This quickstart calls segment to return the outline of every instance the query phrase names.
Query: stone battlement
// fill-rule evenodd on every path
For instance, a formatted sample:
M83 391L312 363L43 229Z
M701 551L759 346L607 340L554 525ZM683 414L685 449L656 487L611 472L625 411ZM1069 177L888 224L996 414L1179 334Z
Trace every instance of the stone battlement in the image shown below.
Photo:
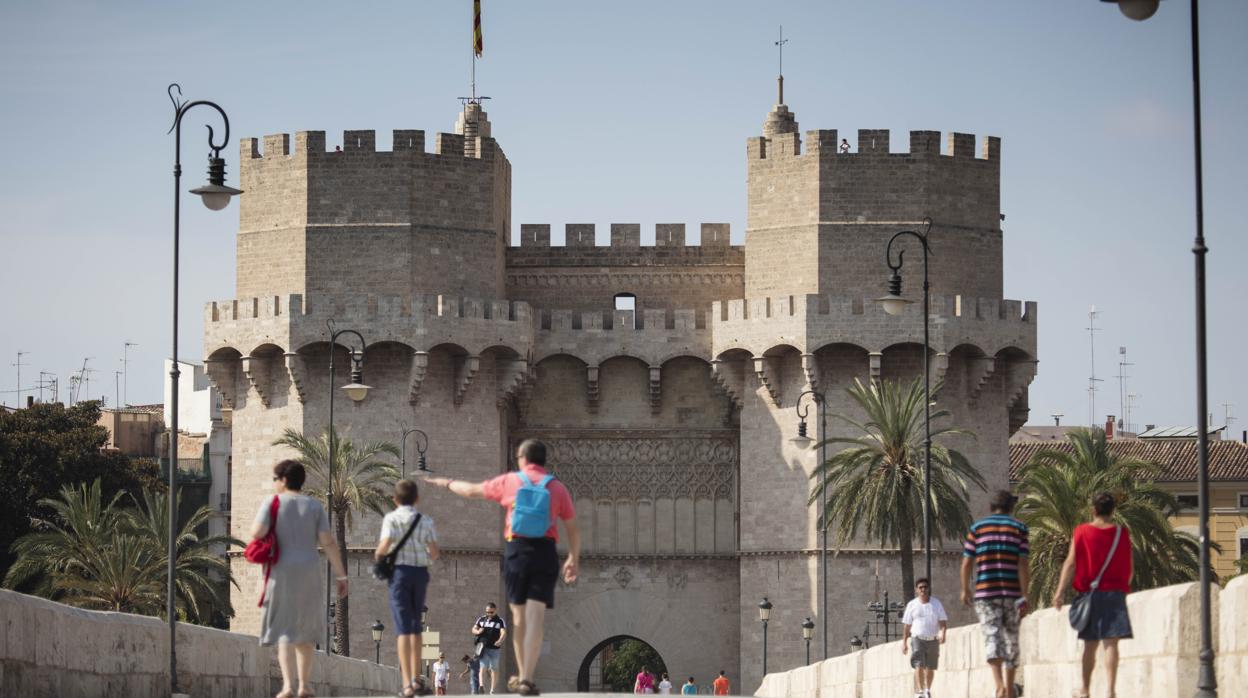
M941 149L941 131L918 130L909 132L909 150L894 152L890 149L890 131L886 129L858 129L856 144L851 144L851 152L842 154L839 150L840 139L847 138L834 129L821 129L806 131L806 152L822 157L833 157L846 164L859 160L864 156L931 157L953 160L972 160L1000 163L1000 137L985 136L977 153L975 135L953 132L947 134L946 147ZM753 137L748 140L748 151L750 159L764 159L780 157L799 157L803 155L800 133L780 133L770 137Z
M526 302L489 300L436 294L419 294L408 297L363 295L350 296L312 307L300 293L280 296L244 298L210 302L205 308L205 322L210 323L254 319L270 319L285 316L333 315L338 314L344 317L365 317L371 319L396 319L420 316L450 319L485 319L512 322L531 322L531 310Z
M610 246L599 246L596 242L596 227L594 223L578 224L565 224L565 241L563 246L551 246L551 224L521 224L520 248L596 250L619 249L636 250L641 248L641 224L619 223L610 224ZM643 247L647 249L668 248L730 248L743 253L744 247L730 244L730 225L726 223L700 223L700 245L688 245L686 238L686 226L682 222L655 225L655 245Z
M729 321L791 317L805 317L809 315L863 315L884 312L875 299L811 294L745 299L737 299L712 303L712 317L717 321ZM933 295L930 304L931 315L938 318L962 318L983 320L994 319L1034 324L1037 312L1037 302L1005 299L950 297ZM916 301L903 312L902 316L921 313L921 305Z
M342 151L327 151L325 131L299 131L294 134L294 147L292 151L290 134L284 133L265 135L262 140L254 137L240 139L240 162L245 164L250 160L264 159L333 156L360 156L366 154L388 154L396 156L413 155L432 155L463 158L484 158L497 146L492 138L476 138L479 142L492 144L493 148L479 148L465 151L465 135L437 132L432 153L426 153L426 135L424 130L394 129L392 133L392 148L389 152L376 150L376 130L344 130Z

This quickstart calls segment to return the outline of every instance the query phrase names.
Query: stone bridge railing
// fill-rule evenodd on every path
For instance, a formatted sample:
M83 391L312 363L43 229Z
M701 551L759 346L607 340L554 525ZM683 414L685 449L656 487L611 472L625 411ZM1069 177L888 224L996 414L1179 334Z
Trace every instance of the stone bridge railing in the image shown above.
M1199 662L1199 587L1192 582L1133 594L1128 598L1135 639L1120 643L1120 664L1117 695L1151 698L1188 697L1194 692ZM784 672L768 674L755 695L764 698L892 698L912 695L912 670L897 641ZM1078 685L1081 648L1062 611L1045 610L1025 617L1021 628L1022 666L1019 676L1027 698L1068 698ZM1214 638L1220 696L1248 696L1248 575L1231 581L1223 591L1214 590ZM978 626L950 628L931 692L943 698L975 698L991 694L993 679L985 659L982 638ZM1094 673L1092 695L1106 695L1103 670Z
M103 696L128 696L132 698L168 697L168 628L161 619L128 614L88 611L7 590L0 590L0 696L58 696L69 698ZM194 698L252 698L275 694L281 687L280 671L274 649L259 646L256 637L186 624L178 625L178 669L180 690ZM319 695L393 695L401 682L396 668L356 659L317 654L312 673L312 689Z

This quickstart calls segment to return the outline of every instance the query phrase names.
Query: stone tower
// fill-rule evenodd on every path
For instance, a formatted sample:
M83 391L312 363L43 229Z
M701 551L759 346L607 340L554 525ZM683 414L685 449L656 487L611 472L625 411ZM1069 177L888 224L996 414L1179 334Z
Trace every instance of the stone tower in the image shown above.
M747 147L749 215L745 246L732 246L727 224L703 223L698 245L687 244L684 223L657 225L655 246L642 246L639 224L610 224L608 244L599 245L594 224L567 224L564 246L552 246L550 224L521 224L519 246L510 246L510 167L479 104L468 104L453 134L439 134L429 154L421 131L396 131L391 152L376 152L373 131L347 131L343 152L326 152L323 132L282 135L243 141L237 299L208 304L205 318L207 369L233 413L233 534L242 536L269 489L269 467L286 453L270 445L285 427L316 433L325 426L329 393L327 319L365 336L365 402L336 397L336 428L355 441L398 440L404 426L428 431L430 468L459 479L483 479L507 470L515 443L529 436L549 442L551 466L573 493L585 544L581 580L560 590L538 681L548 691L587 685L591 661L604 645L626 636L654 646L674 674L704 680L726 668L740 693L752 692L760 680L762 639L755 606L764 594L773 601L770 666L795 666L804 654L798 625L807 614L820 623L815 515L806 505L814 455L789 443L797 429L794 401L807 388L825 392L832 413L854 414L843 391L856 378L908 378L928 361L945 385L939 402L979 438L958 443L993 486L1006 484L1007 437L1026 417L1026 390L1035 370L1036 306L1002 299L998 140L990 137L977 157L972 136L954 133L944 154L936 132L912 132L910 153L890 153L887 131L859 131L857 153L840 154L836 131L808 131L803 145L794 113L779 103ZM433 572L429 621L451 653L486 601L500 601L501 515L495 506L425 491L420 508L437 521L444 556ZM901 593L895 553L861 540L829 560L830 650L839 655L866 619L863 607L885 589ZM885 291L884 245L889 234L932 217L932 352L923 356L920 310L887 317L872 299ZM352 632L357 651L373 620L387 615L385 590L366 576L378 519L367 514L351 530ZM235 628L255 632L254 568L239 562ZM955 585L956 552L940 554L937 589ZM907 296L917 295L920 261L912 249L906 259ZM335 365L348 366L347 349L338 346Z

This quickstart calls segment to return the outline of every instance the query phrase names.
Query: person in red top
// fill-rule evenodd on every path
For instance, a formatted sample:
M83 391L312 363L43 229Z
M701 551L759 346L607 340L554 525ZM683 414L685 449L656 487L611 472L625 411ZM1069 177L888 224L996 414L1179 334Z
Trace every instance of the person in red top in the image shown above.
M504 533L506 541L503 572L511 614L513 645L520 673L508 680L508 689L521 695L540 695L534 679L543 639L545 611L554 607L554 591L560 572L556 546L558 539L557 522L562 520L567 539L568 556L562 567L564 582L571 583L577 579L580 548L580 538L572 499L566 487L555 478L545 485L549 493L550 525L542 538L528 538L513 534L511 526L514 503L521 484L516 472L509 472L481 483L475 483L445 478L428 478L429 484L444 487L458 496L494 501L507 508ZM519 445L516 455L519 476L536 485L546 477L546 446L540 441L528 438Z
M1089 695L1091 677L1095 666L1097 645L1103 644L1105 652L1105 666L1110 698L1115 695L1116 674L1119 660L1118 640L1133 637L1126 599L1132 580L1132 548L1128 529L1112 521L1116 503L1112 493L1102 492L1093 498L1093 521L1076 527L1052 602L1054 608L1061 609L1065 590L1073 583L1074 590L1080 594L1092 592L1091 611L1087 625L1078 635L1084 642L1082 661L1082 686L1078 697L1085 698ZM1101 577L1094 590L1092 586L1099 573ZM1114 546L1116 535L1119 542Z
M729 695L730 685L729 679L726 676L725 671L720 670L718 677L713 682L713 694L726 696Z

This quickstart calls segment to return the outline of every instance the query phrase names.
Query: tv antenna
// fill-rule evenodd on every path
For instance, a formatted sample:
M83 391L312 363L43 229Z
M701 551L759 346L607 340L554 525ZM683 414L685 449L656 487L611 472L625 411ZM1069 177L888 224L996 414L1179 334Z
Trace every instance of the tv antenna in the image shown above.
M1059 411L1051 414L1054 420L1054 426L1060 427L1060 421L1064 414L1064 413Z
M1091 427L1097 427L1096 408L1096 393L1098 389L1096 385L1101 379L1096 378L1095 363L1095 332L1100 330L1094 325L1099 315L1094 304L1088 311L1089 324L1086 329L1089 333L1090 349L1090 363L1091 369L1087 391L1089 398L1089 423Z
M23 351L17 351L17 363L11 364L17 368L17 405L20 409L22 403L21 367L25 364L22 363L22 357L29 354L31 352Z
M1129 420L1126 419L1127 404L1126 397L1126 379L1131 377L1126 372L1126 367L1135 365L1127 361L1127 350L1125 346L1119 346L1119 353L1120 357L1119 364L1118 379L1120 391L1120 419L1118 425L1118 430L1123 431Z

